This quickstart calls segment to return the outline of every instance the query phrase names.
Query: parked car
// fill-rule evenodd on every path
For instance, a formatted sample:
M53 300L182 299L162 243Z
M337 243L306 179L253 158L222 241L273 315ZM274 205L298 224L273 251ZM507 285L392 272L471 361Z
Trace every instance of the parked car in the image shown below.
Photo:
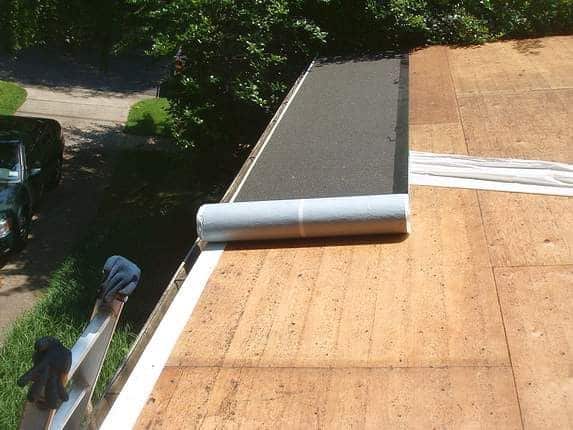
M64 140L60 124L55 120L39 118L31 118L0 115L0 254L12 250L17 250L23 246L29 234L32 215L37 208L43 196L44 191L55 187L61 181L63 156Z

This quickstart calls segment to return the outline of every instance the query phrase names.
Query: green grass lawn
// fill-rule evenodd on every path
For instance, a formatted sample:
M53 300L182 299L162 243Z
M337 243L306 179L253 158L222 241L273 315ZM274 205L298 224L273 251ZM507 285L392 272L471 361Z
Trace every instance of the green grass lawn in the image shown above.
M125 132L131 134L147 136L169 136L169 101L165 98L155 98L141 101L134 104L130 109L127 122L125 126Z
M142 282L126 305L110 348L96 391L96 398L102 395L105 387L121 363L131 345L195 238L195 212L202 202L219 200L232 173L227 171L222 177L220 169L208 168L209 163L199 163L174 153L145 150L126 150L120 154L109 188L101 203L95 220L75 249L52 275L45 293L33 310L17 321L0 348L0 429L17 428L26 391L16 386L17 377L30 367L33 345L36 338L47 335L57 336L68 348L72 346L85 326L94 303L103 264L108 256L118 254L134 260L142 268Z
M0 114L5 115L12 115L24 102L27 96L26 90L18 85L8 82L0 81Z

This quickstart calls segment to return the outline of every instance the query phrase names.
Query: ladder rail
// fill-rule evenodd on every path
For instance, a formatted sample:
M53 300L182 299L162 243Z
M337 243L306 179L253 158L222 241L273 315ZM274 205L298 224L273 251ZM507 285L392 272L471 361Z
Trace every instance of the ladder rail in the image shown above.
M91 400L108 350L120 316L127 298L120 296L107 305L98 299L94 307L90 321L72 348L72 361L67 382L70 387L69 400L62 403L58 409L54 411L40 409L34 404L30 402L26 403L20 426L22 430L42 429L49 430L77 429L81 427L87 414L91 411Z

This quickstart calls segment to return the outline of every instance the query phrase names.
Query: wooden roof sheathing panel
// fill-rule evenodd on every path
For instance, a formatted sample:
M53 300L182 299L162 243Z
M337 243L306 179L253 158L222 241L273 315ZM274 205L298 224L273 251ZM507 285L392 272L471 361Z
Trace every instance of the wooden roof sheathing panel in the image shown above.
M482 210L483 220L492 262L495 267L508 266L556 265L573 264L573 199L566 197L532 195L516 193L504 193L479 191L479 198Z
M170 428L245 426L296 428L312 426L334 427L353 422L361 426L403 426L411 429L448 424L455 426L501 423L504 428L518 427L520 420L497 295L475 191L422 188L413 188L412 218L417 233L401 239L364 238L360 240L300 241L228 245L154 390L138 422L139 428L163 425Z
M441 428L519 428L520 422L511 373L508 368L394 369L376 369L226 368L192 367L163 373L159 383L169 387L168 391L153 393L153 400L140 417L137 428L167 428L174 429L205 428L279 428L292 429L315 428L401 428L416 429Z
M443 124L423 124L410 126L410 145L413 150L417 151L430 152L444 154L456 154L467 155L467 147L464 136L463 129L459 123L447 123Z
M573 88L556 91L536 91L513 95L500 94L459 98L459 103L464 131L470 155L505 158L515 158L573 163ZM573 63L571 69L573 75Z
M222 365L229 366L291 366L302 367L491 365L508 365L507 353L494 284L476 198L474 191L418 188L414 190L412 215L417 231L404 241L392 243L346 241L332 244L323 241L304 243L274 243L267 251L255 245L234 246L225 252L169 361L169 365L188 366Z
M491 157L532 159L573 163L573 74L573 36L538 39L493 43L478 47L464 48L431 47L414 53L410 60L410 145L413 150Z
M441 46L437 46L418 51L410 57L410 101L409 105L410 109L409 125L455 123L459 121L455 92L448 65L448 48Z
M526 428L562 429L573 428L573 306L573 265L566 266L510 268L496 268L496 275L515 375Z
M487 44L479 47L460 48L448 49L448 57L452 76L458 96L483 95L490 93L516 93L537 90L568 88L573 88L573 74L571 70L573 66L573 51L571 41L571 36L561 36L538 39L520 40Z

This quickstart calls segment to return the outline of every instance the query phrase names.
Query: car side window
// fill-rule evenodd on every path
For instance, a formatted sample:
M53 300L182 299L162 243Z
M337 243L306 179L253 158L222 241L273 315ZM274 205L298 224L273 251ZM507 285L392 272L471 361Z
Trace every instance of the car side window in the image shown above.
M56 136L56 131L51 127L45 131L44 139L43 137L41 144L43 153L45 154L44 159L48 159L54 151L55 145L57 139Z
M42 158L41 147L43 142L42 141L28 148L28 151L26 151L28 169L39 168L42 164Z
M36 168L41 167L48 161L51 148L53 144L53 131L49 128L45 128L41 136L37 140L31 151L31 155L30 156L31 160L30 162L32 167Z

